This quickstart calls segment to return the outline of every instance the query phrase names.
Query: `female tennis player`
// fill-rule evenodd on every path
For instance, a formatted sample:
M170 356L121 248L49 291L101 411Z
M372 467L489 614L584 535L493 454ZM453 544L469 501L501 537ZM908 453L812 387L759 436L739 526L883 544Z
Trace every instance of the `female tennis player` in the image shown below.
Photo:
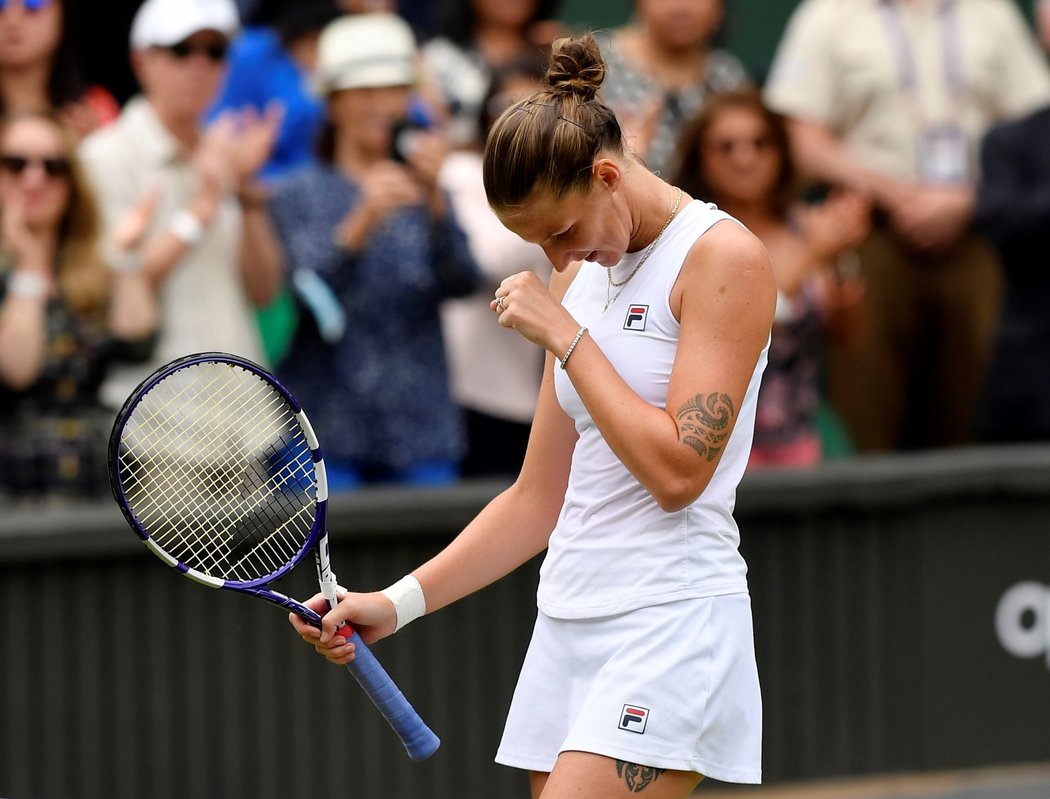
M773 318L776 288L768 256L758 240L731 217L663 182L626 149L615 115L597 98L605 66L592 36L557 41L543 88L504 111L489 136L484 157L485 185L490 204L508 228L543 247L556 271L549 290L529 271L504 280L491 304L500 322L547 350L546 370L525 461L515 483L491 502L441 553L381 593L348 594L326 615L320 634L293 616L298 633L328 659L341 665L353 658L353 648L333 631L346 620L370 643L491 583L546 549L538 593L538 616L496 761L530 771L532 797L594 799L645 793L651 799L686 798L705 775L727 782L760 782L761 709L746 572L732 510L752 441L756 400Z

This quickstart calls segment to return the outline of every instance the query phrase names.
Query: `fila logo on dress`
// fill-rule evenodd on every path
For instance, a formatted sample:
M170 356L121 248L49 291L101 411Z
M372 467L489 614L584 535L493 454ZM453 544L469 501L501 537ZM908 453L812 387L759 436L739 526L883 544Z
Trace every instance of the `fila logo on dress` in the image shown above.
M633 304L628 307L623 329L633 331L644 331L646 326L647 317L649 305Z
M624 704L622 710L618 727L622 730L634 732L640 734L644 734L649 713L649 709L642 707L628 704Z

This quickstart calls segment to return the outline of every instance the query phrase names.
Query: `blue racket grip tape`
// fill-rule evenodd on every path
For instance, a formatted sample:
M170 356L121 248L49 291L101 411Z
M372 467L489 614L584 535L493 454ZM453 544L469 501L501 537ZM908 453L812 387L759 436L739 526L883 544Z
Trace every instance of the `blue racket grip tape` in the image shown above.
M440 746L440 739L423 721L355 630L348 640L355 645L355 658L347 667L402 741L411 759L417 763L433 755Z

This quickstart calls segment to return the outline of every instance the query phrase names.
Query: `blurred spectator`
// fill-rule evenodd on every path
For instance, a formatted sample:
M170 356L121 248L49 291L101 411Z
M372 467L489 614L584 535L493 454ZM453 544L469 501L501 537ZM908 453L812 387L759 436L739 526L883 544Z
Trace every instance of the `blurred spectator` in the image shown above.
M931 2L892 0L803 0L790 20L764 91L768 104L791 118L790 128L800 167L811 177L831 185L845 185L870 195L877 208L873 232L858 250L866 290L864 303L870 323L855 345L832 345L829 363L829 394L860 450L885 450L958 444L971 440L975 403L985 376L999 307L1001 276L995 253L972 229L977 143L990 124L1032 109L1050 99L1050 75L1043 57L1015 4L1007 0Z
M399 127L411 106L418 53L411 28L395 14L365 14L342 17L324 28L319 45L317 80L327 99L326 126L320 141L321 162L302 168L279 184L270 203L273 229L262 219L251 230L253 251L278 267L284 265L303 304L302 321L280 373L298 395L309 399L311 416L324 443L329 481L335 491L374 481L393 480L416 484L446 484L456 479L463 448L463 426L451 395L438 307L445 298L466 295L478 287L480 276L436 177L449 147L437 134Z
M399 4L396 0L335 0L340 10L347 14L368 13L397 13Z
M251 177L268 156L280 119L275 113L260 117L250 112L221 118L206 133L199 128L199 119L213 99L221 81L229 41L239 28L233 0L147 0L135 15L131 30L132 63L144 94L129 101L116 122L84 140L81 153L93 179L107 224L111 227L145 196L159 190L158 207L143 245L143 270L159 293L162 324L151 367L198 350L223 350L261 361L263 353L251 305L270 301L281 277L241 246L243 227L251 213L240 208L259 208L265 200L251 184ZM104 386L104 400L118 407L149 367L124 371Z
M821 461L824 449L818 417L823 391L822 362L827 334L847 335L855 324L849 313L864 291L860 282L836 269L842 258L847 258L870 229L870 205L864 196L850 191L834 195L819 204L803 205L798 202L799 193L784 119L766 108L756 90L744 90L711 96L698 116L685 127L679 147L681 170L673 182L695 197L711 201L740 221L761 239L768 250L779 287L767 366L761 384L750 466L808 466Z
M1046 253L1050 247L1050 149L1050 103L1025 117L994 126L985 137L981 151L981 180L977 191L976 222L1000 253L1005 275L1005 300L979 418L978 435L982 440L995 442L1050 441L1050 279L1045 266ZM1050 0L1035 0L1035 19L1044 50L1050 51Z
M472 147L479 135L478 124L482 101L490 82L492 70L538 49L546 48L558 34L560 27L555 18L558 0L449 0L441 6L436 24L437 35L426 42L422 48L426 81L432 85L447 122L449 136L456 146Z
M68 29L66 0L0 0L0 115L21 112L37 112L54 109L60 112L65 121L78 136L83 136L114 119L119 109L111 94L100 86L88 85L79 67L72 35Z
M698 113L709 94L746 87L752 82L736 56L714 45L725 15L724 0L635 0L633 17L627 25L614 31L606 51L607 77L602 89L604 100L619 116L628 143L653 171L669 174L674 171L673 154L684 124Z
M258 113L280 108L281 126L272 152L259 173L258 178L267 183L312 160L323 120L323 102L309 83L316 66L317 42L322 28L340 14L335 0L262 0L256 6L244 30L232 43L224 87L207 115L212 120L231 110L252 109ZM283 286L272 302L258 311L257 318L267 359L273 364L279 363L286 354L297 323L296 306L287 288Z
M453 397L463 409L467 432L467 451L462 466L462 476L517 475L525 453L542 375L543 351L514 331L494 325L490 298L505 277L531 269L548 282L552 267L541 247L525 241L504 227L488 204L482 177L482 143L497 115L519 98L535 91L546 70L545 60L538 50L496 69L482 107L479 143L474 149L454 151L445 159L439 174L439 183L448 193L454 212L466 233L471 253L485 276L485 283L476 294L444 303L443 320L451 372Z
M128 269L110 273L100 248L101 222L93 194L76 157L74 134L52 113L30 112L6 117L0 125L0 450L0 496L27 498L60 497L101 497L107 489L106 446L113 415L98 404L97 391L108 369L118 360L146 357L157 320L153 292L142 274ZM132 218L124 227L122 248L133 247L143 224ZM150 210L135 215L143 220Z
M244 30L231 45L225 83L209 114L212 120L224 111L249 107L261 113L276 103L283 110L281 128L272 153L260 171L259 178L270 180L312 160L323 119L323 103L308 83L316 65L317 43L322 28L340 14L334 0L262 0Z

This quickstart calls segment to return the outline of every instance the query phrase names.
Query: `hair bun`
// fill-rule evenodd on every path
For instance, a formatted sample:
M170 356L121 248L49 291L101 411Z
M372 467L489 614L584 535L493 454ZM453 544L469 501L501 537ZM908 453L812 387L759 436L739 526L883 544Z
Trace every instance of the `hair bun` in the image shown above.
M587 34L579 37L559 39L553 42L550 60L545 79L554 94L570 94L578 96L582 101L589 101L595 98L606 76L606 68L598 43L592 35Z

